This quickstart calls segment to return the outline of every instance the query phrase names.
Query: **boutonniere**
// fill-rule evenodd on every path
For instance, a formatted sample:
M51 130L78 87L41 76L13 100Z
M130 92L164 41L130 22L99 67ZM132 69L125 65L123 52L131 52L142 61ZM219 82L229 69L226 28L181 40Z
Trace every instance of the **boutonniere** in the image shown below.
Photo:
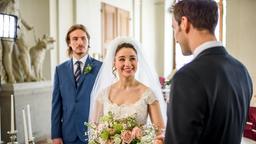
M91 72L93 68L91 64L86 64L88 65L84 68L83 73L86 74Z

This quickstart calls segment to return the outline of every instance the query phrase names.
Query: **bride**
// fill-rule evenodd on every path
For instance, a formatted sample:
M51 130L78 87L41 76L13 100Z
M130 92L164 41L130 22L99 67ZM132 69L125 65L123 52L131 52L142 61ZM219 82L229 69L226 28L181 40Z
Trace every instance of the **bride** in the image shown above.
M160 129L164 129L165 125L160 106L164 106L164 102L157 74L152 70L150 68L145 59L143 58L140 45L137 41L129 37L119 37L114 40L113 41L108 49L107 54L97 78L94 87L92 91L91 102L91 114L90 118L91 122L97 123L102 115L112 112L116 119L120 119L135 114L137 122L141 125L147 124L148 114L152 124Z

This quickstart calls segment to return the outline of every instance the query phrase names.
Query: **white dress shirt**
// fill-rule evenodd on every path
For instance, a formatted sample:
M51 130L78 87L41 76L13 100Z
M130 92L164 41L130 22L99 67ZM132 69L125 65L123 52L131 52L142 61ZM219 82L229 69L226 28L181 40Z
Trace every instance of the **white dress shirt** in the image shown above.
M74 75L77 68L77 65L75 63L78 61L82 62L80 65L82 71L83 73L83 69L86 61L88 57L88 54L87 54L79 60L77 60L74 56L73 59L73 71Z
M224 46L223 45L220 41L210 41L206 42L197 47L193 53L193 59L197 57L200 53L207 49L220 46Z

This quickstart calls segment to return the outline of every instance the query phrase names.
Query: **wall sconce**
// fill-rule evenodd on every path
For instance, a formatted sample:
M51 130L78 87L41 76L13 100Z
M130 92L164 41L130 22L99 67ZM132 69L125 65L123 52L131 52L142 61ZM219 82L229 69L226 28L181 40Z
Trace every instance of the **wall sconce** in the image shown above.
M17 36L17 16L8 14L0 13L0 38L8 38L15 39Z

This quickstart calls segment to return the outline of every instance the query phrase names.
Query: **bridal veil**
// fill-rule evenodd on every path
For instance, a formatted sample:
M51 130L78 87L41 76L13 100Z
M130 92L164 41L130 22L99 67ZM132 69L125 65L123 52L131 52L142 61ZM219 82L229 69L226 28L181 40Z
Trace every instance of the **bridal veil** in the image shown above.
M162 115L164 119L165 123L166 121L166 109L165 105L166 105L163 97L159 80L157 73L149 66L147 62L143 56L141 46L139 42L134 39L130 37L118 37L112 41L107 49L107 53L97 77L92 91L91 94L90 116L90 120L96 114L98 114L95 107L96 98L103 89L105 89L118 80L118 79L119 78L114 76L112 71L114 58L115 57L115 53L117 46L123 43L128 43L132 44L137 51L138 67L137 71L135 75L135 79L139 81L151 89L154 93L158 99L160 104Z

